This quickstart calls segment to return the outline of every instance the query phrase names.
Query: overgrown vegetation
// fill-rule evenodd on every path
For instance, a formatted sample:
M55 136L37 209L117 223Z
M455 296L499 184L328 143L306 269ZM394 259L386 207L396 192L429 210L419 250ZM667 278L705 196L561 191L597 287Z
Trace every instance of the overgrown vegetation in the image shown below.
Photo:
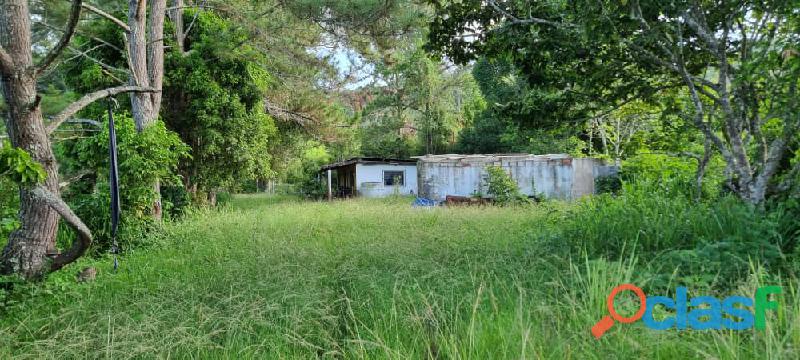
M487 177L485 183L487 193L498 205L517 205L529 203L528 197L521 192L515 180L507 173L505 169L499 166L488 166L485 168Z
M177 134L167 129L163 123L159 122L140 133L136 131L133 119L125 114L117 114L115 118L118 149L119 164L122 223L119 239L125 250L146 243L149 234L157 225L149 213L153 200L157 195L152 183L158 179L164 187L182 184L177 172L179 162L189 157L189 149L180 139ZM108 123L106 119L102 124L102 128L91 136L72 142L65 142L58 148L67 160L62 162L64 172L71 175L71 183L64 195L72 205L76 213L83 219L94 235L94 252L107 251L111 244L111 228L109 175L109 140ZM168 214L173 207L172 197L165 197L163 202ZM60 241L69 241L68 232L63 232Z
M426 0L251 0L48 1L4 0L0 36L0 115L0 238L8 240L0 257L0 358L170 357L187 358L639 358L794 359L800 346L800 100L800 13L795 2L730 0L709 2L620 1ZM491 197L497 206L419 209L399 194L399 177L371 184L395 189L389 199L318 202L328 192L323 165L357 156L402 158L451 152L560 154L598 158L620 166L619 174L595 180L595 196L570 201L545 200L534 191L534 205L503 167L489 166L474 197ZM750 295L759 285L781 285L780 310L770 314L766 331L650 331L639 324L615 326L603 340L592 339L588 329L605 314L608 290L623 282L635 283L651 294L671 295L679 285L698 295ZM112 272L108 109L115 113L120 176L122 268ZM273 196L234 196L234 192L270 192ZM97 279L73 276L99 268ZM618 309L631 310L635 302L623 299ZM342 193L361 186L344 180Z
M237 197L229 210L196 213L183 222L169 225L161 247L124 256L119 273L112 272L110 259L85 260L70 269L92 264L100 270L96 283L74 284L72 270L51 276L45 283L6 297L0 329L0 354L69 358L116 356L237 357L317 357L424 358L433 354L446 358L605 358L612 353L621 358L759 358L792 359L800 337L800 299L794 275L781 265L798 260L734 246L775 243L779 226L770 213L759 215L735 200L727 198L697 207L685 198L674 199L627 186L625 195L600 197L581 204L550 202L531 207L456 207L426 211L410 208L408 198L323 203L257 195ZM624 282L636 283L650 294L669 295L677 284L687 285L693 295L752 295L757 286L782 285L781 311L769 314L767 331L695 331L690 334L646 329L640 324L618 324L600 341L591 337L588 329L606 313L606 296L613 287ZM736 273L721 272L716 258L735 262ZM622 312L632 304L619 300L616 307Z

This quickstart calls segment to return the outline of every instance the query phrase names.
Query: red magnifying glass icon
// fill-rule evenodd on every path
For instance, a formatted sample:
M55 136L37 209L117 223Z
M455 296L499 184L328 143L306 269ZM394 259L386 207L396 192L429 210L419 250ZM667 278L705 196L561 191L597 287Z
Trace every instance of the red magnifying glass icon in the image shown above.
M595 338L599 339L603 334L611 328L616 321L622 323L632 323L640 319L643 315L646 309L646 296L642 289L632 284L623 284L614 288L609 295L607 299L607 305L609 316L605 316L592 327L591 331ZM618 293L625 290L634 292L638 297L640 301L640 307L636 313L630 317L623 317L618 314L614 307L614 299Z

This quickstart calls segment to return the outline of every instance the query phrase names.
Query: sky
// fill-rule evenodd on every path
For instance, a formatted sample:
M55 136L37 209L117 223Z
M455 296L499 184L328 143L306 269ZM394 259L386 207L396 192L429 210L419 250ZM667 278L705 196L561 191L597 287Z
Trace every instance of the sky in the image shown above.
M346 46L345 44L338 43L333 46L318 46L310 50L320 59L328 58L329 63L337 69L340 79L348 79L343 88L350 90L358 89L373 83L375 80L374 74L375 68L374 64L369 63L356 51Z

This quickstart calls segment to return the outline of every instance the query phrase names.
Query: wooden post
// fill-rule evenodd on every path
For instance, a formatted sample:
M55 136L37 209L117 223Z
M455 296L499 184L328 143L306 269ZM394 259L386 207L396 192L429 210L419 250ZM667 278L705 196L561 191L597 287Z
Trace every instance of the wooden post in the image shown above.
M328 196L328 200L332 200L332 173L331 169L328 169L327 172L327 178Z

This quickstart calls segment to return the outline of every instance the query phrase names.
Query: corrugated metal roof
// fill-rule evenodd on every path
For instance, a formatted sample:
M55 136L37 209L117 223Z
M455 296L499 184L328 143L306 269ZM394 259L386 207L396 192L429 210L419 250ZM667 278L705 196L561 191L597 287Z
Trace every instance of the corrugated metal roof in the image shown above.
M378 157L357 157L330 164L324 165L319 169L322 171L331 170L337 168L354 164L387 164L410 165L415 165L417 161L416 160L406 159L380 158Z
M523 161L528 160L539 161L569 159L572 157L567 154L550 154L538 155L521 153L519 154L452 154L430 155L411 157L423 162L457 162L466 161L485 162L508 161Z

